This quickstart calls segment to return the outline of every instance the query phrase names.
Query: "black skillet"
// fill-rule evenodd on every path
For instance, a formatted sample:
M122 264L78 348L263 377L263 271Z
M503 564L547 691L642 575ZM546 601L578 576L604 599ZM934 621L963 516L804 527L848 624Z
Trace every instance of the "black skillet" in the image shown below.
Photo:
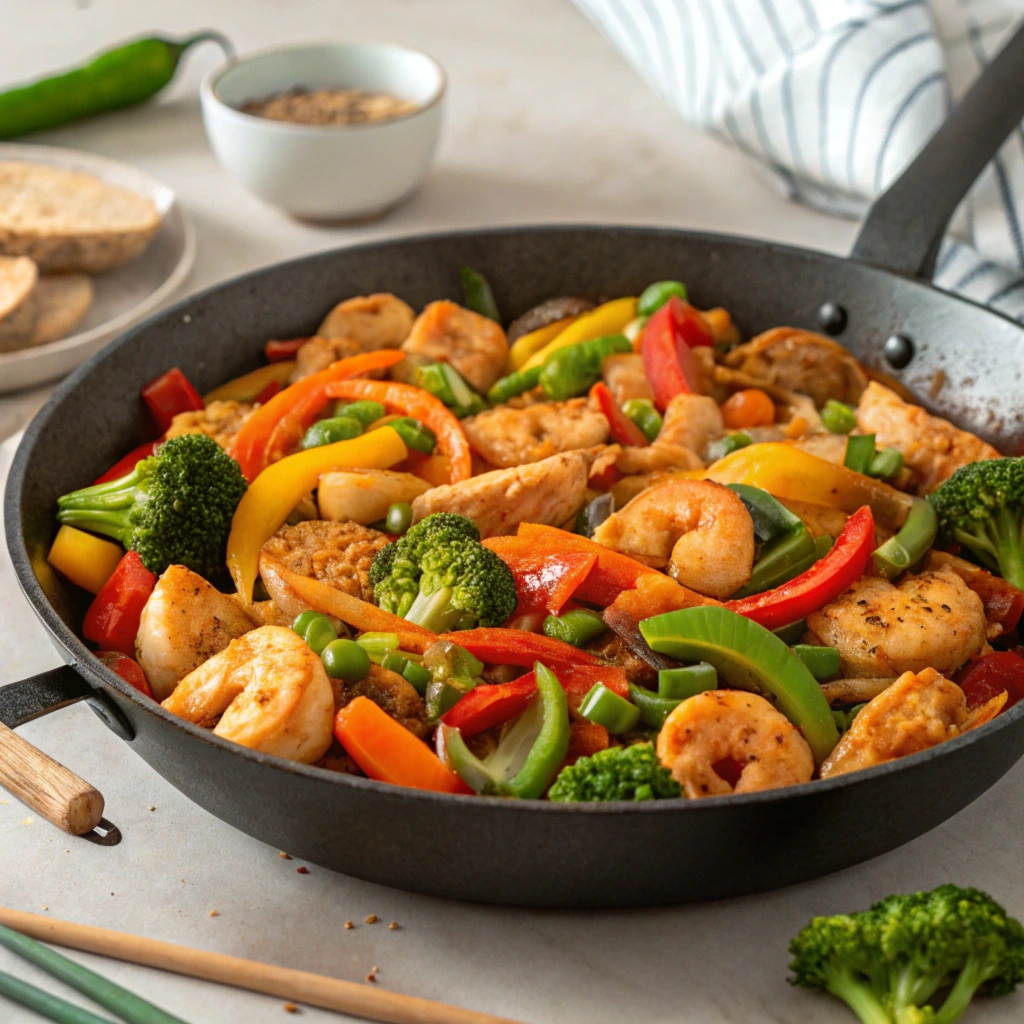
M727 306L746 336L782 323L829 331L866 362L893 375L933 407L1013 452L1024 442L1021 389L1024 368L1024 328L989 310L928 285L939 239L959 199L1024 113L1024 33L1022 29L908 171L873 206L850 261L761 241L673 230L564 226L458 232L370 244L312 256L254 272L187 299L116 340L62 383L25 434L10 474L5 501L7 542L21 586L68 665L0 689L0 720L12 727L82 698L152 767L203 808L265 843L332 869L403 889L465 900L529 906L612 907L705 900L774 888L829 873L893 849L954 815L1002 776L1024 752L1024 703L980 729L929 751L862 772L763 794L685 801L570 806L429 794L286 762L233 745L164 712L96 662L77 634L83 599L45 566L57 496L91 480L149 434L139 386L176 364L204 391L257 365L265 339L307 334L340 296L393 290L415 306L457 293L457 268L469 264L486 272L506 313L519 313L552 294L632 295L653 279L682 278L698 306Z

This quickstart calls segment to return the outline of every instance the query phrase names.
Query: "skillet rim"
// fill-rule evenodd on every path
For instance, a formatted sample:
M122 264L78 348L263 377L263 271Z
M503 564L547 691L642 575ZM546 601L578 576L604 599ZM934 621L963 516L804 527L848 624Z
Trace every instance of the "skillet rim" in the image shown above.
M761 238L650 225L547 223L420 232L328 249L259 267L194 292L144 319L85 361L57 386L25 430L12 462L4 494L5 539L20 588L57 645L67 665L95 688L96 681L112 689L147 713L198 740L260 765L304 777L399 798L459 806L489 807L503 813L582 814L636 814L711 813L718 809L768 804L831 792L898 772L981 742L1024 717L1024 701L985 725L925 750L866 769L778 789L689 800L615 801L576 804L541 801L482 800L478 795L446 794L394 785L307 765L259 752L221 738L164 710L157 702L146 699L99 660L57 614L33 572L21 527L20 506L28 463L42 429L59 410L63 402L95 368L159 321L188 313L195 304L216 297L218 291L290 268L329 259L338 254L385 250L408 243L528 234L627 232L632 235L669 236L706 244L746 247L761 252L779 252L835 264L853 263L862 271L938 294L940 300L964 304L1013 326L1024 335L1024 327L1010 316L924 281L835 254Z

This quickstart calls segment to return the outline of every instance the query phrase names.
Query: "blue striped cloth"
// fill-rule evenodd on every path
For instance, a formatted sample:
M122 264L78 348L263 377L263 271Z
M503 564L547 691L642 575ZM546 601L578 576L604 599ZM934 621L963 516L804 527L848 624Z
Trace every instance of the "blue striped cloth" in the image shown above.
M858 216L914 156L1024 14L1023 0L574 0L646 80L683 118L762 163L780 189L791 199L837 215ZM1007 142L959 209L939 257L936 283L1024 321L1024 125Z

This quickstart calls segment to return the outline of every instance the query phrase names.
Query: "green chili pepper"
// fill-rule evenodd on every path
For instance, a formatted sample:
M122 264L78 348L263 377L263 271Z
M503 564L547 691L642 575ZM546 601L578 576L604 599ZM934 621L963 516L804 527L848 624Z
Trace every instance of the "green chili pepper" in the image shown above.
M430 682L425 685L424 693L427 722L436 722L454 706L472 687L468 689L463 689L453 683L432 678Z
M834 677L839 672L840 664L840 655L838 649L832 647L803 644L794 644L791 649L803 662L815 678L820 681Z
M366 678L370 671L371 661L365 649L354 641L347 639L336 639L327 644L321 652L321 658L325 670L330 677L340 679L347 682L356 682Z
M345 416L321 420L310 426L304 435L300 443L301 449L308 449L358 437L363 433L363 426L358 420Z
M735 593L737 599L775 588L794 578L806 569L808 557L816 561L814 540L802 522L797 528L776 537L762 546L760 554L754 565L749 583Z
M591 539L595 531L614 511L614 497L608 492L597 496L585 505L577 515L574 526L574 533Z
M233 47L223 35L209 30L179 41L156 38L140 39L99 54L82 67L12 89L0 94L0 139L9 139L26 133L59 126L79 118L140 103L152 97L171 81L182 56L190 47L205 41L217 42L229 58L233 56Z
M938 519L934 507L924 498L915 498L905 521L898 533L878 548L872 556L875 567L879 574L888 579L894 578L915 565L926 553L935 541L938 531Z
M397 431L408 447L425 454L432 454L436 445L436 436L433 431L417 420L411 417L401 417L389 422L388 425Z
M716 669L705 661L695 665L661 670L658 674L658 695L663 698L679 700L686 699L699 693L716 689L718 682Z
M386 407L381 403L370 400L361 400L351 403L340 401L335 405L334 417L345 417L357 420L362 426L364 431L373 423L386 415Z
M604 726L610 734L617 735L627 732L635 727L640 718L640 709L599 682L588 691L580 705L579 712L582 717L593 723Z
M821 419L827 430L836 434L848 434L856 427L856 417L854 411L850 406L835 399L829 399L821 411Z
M845 467L865 475L869 472L875 453L876 434L866 434L864 435L852 435L848 438L844 460Z
M492 290L486 278L476 270L467 267L459 270L463 291L465 308L491 319L501 324L501 317Z
M663 418L650 399L634 398L627 400L623 406L623 411L639 428L644 434L648 441L653 443L659 435L663 425Z
M801 619L794 623L779 628L773 631L776 636L780 639L788 646L792 646L800 642L806 631L807 626L806 619Z
M612 354L632 352L632 345L623 334L605 336L558 349L546 359L540 374L540 384L546 395L553 400L564 400L586 392L599 379L603 360Z
M776 498L764 489L751 485L737 483L726 485L740 497L753 521L754 533L757 540L766 543L803 526L802 520L792 512Z
M678 281L667 280L653 283L645 288L638 298L637 307L638 316L650 317L668 301L672 296L678 296L681 300L686 301L688 293L685 285Z
M706 455L709 462L717 461L742 448L749 446L752 442L750 435L741 431L726 436L710 443L707 447Z
M869 467L869 476L885 480L894 476L902 469L904 461L902 453L892 447L888 447L875 452Z
M575 609L560 616L548 615L543 621L542 630L545 635L562 641L582 649L590 641L604 634L608 628L599 614L587 609Z
M415 374L416 384L446 404L459 419L482 412L488 406L484 400L453 367L446 363L435 363L416 367Z
M408 531L412 521L413 513L410 503L393 503L389 508L385 520L385 526L388 533L401 535Z
M494 406L505 402L538 386L543 366L536 366L529 369L517 371L498 380L490 389L487 396L489 402Z
M682 698L668 698L631 682L629 686L630 698L640 711L639 719L645 725L654 729L660 729L671 712L682 702Z

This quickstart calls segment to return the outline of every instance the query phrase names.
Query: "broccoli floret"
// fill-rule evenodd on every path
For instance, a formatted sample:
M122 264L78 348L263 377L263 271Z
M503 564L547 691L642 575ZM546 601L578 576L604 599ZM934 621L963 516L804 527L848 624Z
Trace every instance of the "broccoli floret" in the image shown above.
M375 598L380 607L436 632L502 624L512 615L517 605L515 582L510 570L498 556L480 543L479 531L473 522L465 517L449 513L436 513L425 518L397 541L382 550L371 565L370 576Z
M1024 457L980 461L963 466L929 496L938 516L941 534L947 542L958 542L983 565L1001 575L1014 586L1024 589Z
M660 764L653 746L648 743L638 743L627 746L618 746L599 751L593 755L581 757L573 764L563 768L548 792L549 800L563 802L588 802L622 800L638 801L680 797L680 785L674 780L670 772Z
M145 567L158 576L171 564L181 564L203 575L210 575L224 566L224 551L235 509L248 486L238 464L209 437L197 432L171 438L124 477L69 493L58 500L58 521L114 538L139 555Z
M791 942L793 984L825 990L846 1002L864 1024L949 1024L958 1020L979 988L993 995L1008 994L1024 977L1024 928L986 893L947 884L930 892L891 896L863 912L813 919ZM938 1009L928 1003L941 988L950 990Z

